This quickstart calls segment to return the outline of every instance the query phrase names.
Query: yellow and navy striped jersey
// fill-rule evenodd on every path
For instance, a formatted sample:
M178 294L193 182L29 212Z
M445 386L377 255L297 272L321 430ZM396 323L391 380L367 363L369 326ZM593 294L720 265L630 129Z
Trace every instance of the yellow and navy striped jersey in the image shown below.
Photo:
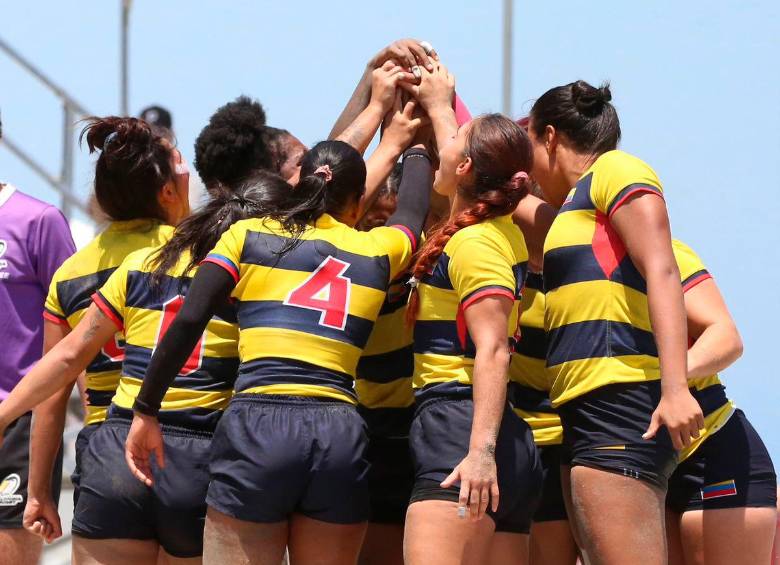
M159 286L152 287L150 280L152 268L150 260L160 248L148 248L133 253L117 268L105 284L93 296L94 303L121 329L125 337L125 357L122 365L121 378L109 412L129 417L155 349L182 306L194 272L183 274L190 259L189 253L183 253L175 266L170 269ZM238 334L235 305L225 303L209 322L202 336L163 398L158 418L163 423L198 429L213 429L231 396L238 369Z
M464 310L479 299L489 295L506 296L514 301L507 329L508 339L513 339L518 327L519 303L527 266L528 254L522 233L508 215L460 229L448 242L432 271L419 282L419 310L414 328L414 371L413 384L418 401L437 395L471 396L471 387L476 350L465 323Z
M661 378L656 346L650 323L645 281L628 255L624 245L611 224L610 218L628 198L638 193L662 194L661 183L652 169L640 159L615 149L600 156L579 180L567 197L552 225L544 244L544 276L546 296L545 326L548 340L547 366L552 378L551 398L554 407L595 389L609 384L647 381Z
M255 218L236 223L222 237L205 261L224 267L237 281L232 296L237 300L240 366L235 392L327 397L355 403L354 380L358 362L384 301L389 283L406 270L414 249L414 237L403 228L379 227L362 233L323 213L314 225L307 228L292 248L290 234L276 221L266 218Z
M413 414L414 397L412 383L414 364L412 328L405 321L410 288L407 283L409 276L406 272L402 277L391 282L385 301L358 364L355 385L360 411L366 421L370 435L382 437L407 437Z
M525 420L531 427L536 445L556 445L562 443L562 428L560 418L551 403L549 396L551 385L546 366L547 341L544 328L545 300L542 274L528 271L520 305L520 333L510 360L508 397L516 414Z
M113 272L129 254L139 249L162 244L170 238L174 228L154 220L140 219L129 221L113 222L86 246L63 263L52 279L45 305L44 317L49 321L66 325L72 329L79 323L91 302L91 297L108 279ZM104 421L108 407L118 384L120 371L124 355L122 334L118 331L113 342L106 345L86 369L87 412L85 423L90 424Z
M680 462L690 456L701 444L708 437L720 429L729 419L734 412L735 406L726 396L725 389L717 374L688 381L691 392L701 406L704 416L705 425L698 438L688 447L681 451L679 456ZM697 254L689 246L678 240L672 241L674 255L680 271L684 294L700 283L712 277Z

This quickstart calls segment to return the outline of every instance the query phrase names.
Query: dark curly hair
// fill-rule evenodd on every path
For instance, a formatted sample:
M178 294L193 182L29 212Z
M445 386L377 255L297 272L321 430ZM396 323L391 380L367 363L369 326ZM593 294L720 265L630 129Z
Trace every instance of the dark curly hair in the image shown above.
M265 111L260 103L245 96L240 96L235 100L220 107L211 117L208 124L201 132L195 142L195 155L194 166L206 186L210 188L218 184L232 185L261 169L272 169L274 162L270 145Z

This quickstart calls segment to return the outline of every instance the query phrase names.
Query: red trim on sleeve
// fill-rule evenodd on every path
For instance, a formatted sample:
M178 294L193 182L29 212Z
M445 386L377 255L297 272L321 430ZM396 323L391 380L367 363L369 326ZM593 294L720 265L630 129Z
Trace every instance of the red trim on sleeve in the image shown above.
M233 264L219 257L211 256L207 256L200 264L211 263L216 265L224 269L231 275L237 285L239 279L239 274L237 270Z
M44 309L43 314L44 320L60 325L70 328L70 327L66 319L60 317Z
M413 233L406 226L397 224L397 225L388 226L390 227L398 229L404 233L409 239L412 245L412 253L416 252L417 246L417 239Z
M611 218L618 209L629 199L633 196L640 193L646 193L653 194L659 197L663 200L664 198L662 193L657 189L649 187L636 187L625 194L616 202L612 206L607 217Z
M686 282L686 283L683 287L683 293L687 292L699 284L709 279L713 278L710 273L702 273L702 274Z
M462 309L465 310L479 300L488 296L502 296L514 301L515 297L514 293L505 288L497 287L490 287L473 292L462 304Z
M124 331L124 327L123 322L110 305L97 291L91 297L96 306L100 309L102 313L108 317L117 327L119 331Z

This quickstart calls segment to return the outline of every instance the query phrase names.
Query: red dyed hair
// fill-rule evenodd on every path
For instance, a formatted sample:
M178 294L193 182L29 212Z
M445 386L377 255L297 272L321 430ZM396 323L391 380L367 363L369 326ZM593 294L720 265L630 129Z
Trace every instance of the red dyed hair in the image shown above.
M526 131L512 120L500 114L490 114L474 119L466 139L466 154L472 159L473 181L467 185L461 185L458 189L459 196L469 203L469 207L436 229L420 250L412 268L412 275L419 280L431 272L451 237L461 229L513 212L519 202L528 192L529 183L527 175L531 170L533 159L532 148ZM419 308L419 298L417 289L413 287L407 312L407 323L414 324Z

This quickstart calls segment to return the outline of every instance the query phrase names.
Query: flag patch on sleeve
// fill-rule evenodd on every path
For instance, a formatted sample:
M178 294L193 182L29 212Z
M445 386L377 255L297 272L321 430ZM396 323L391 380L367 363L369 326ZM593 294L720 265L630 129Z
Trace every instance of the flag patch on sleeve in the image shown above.
M732 496L737 494L737 491L735 482L733 479L705 486L701 490L701 494L702 500L706 500L711 499L728 496Z

